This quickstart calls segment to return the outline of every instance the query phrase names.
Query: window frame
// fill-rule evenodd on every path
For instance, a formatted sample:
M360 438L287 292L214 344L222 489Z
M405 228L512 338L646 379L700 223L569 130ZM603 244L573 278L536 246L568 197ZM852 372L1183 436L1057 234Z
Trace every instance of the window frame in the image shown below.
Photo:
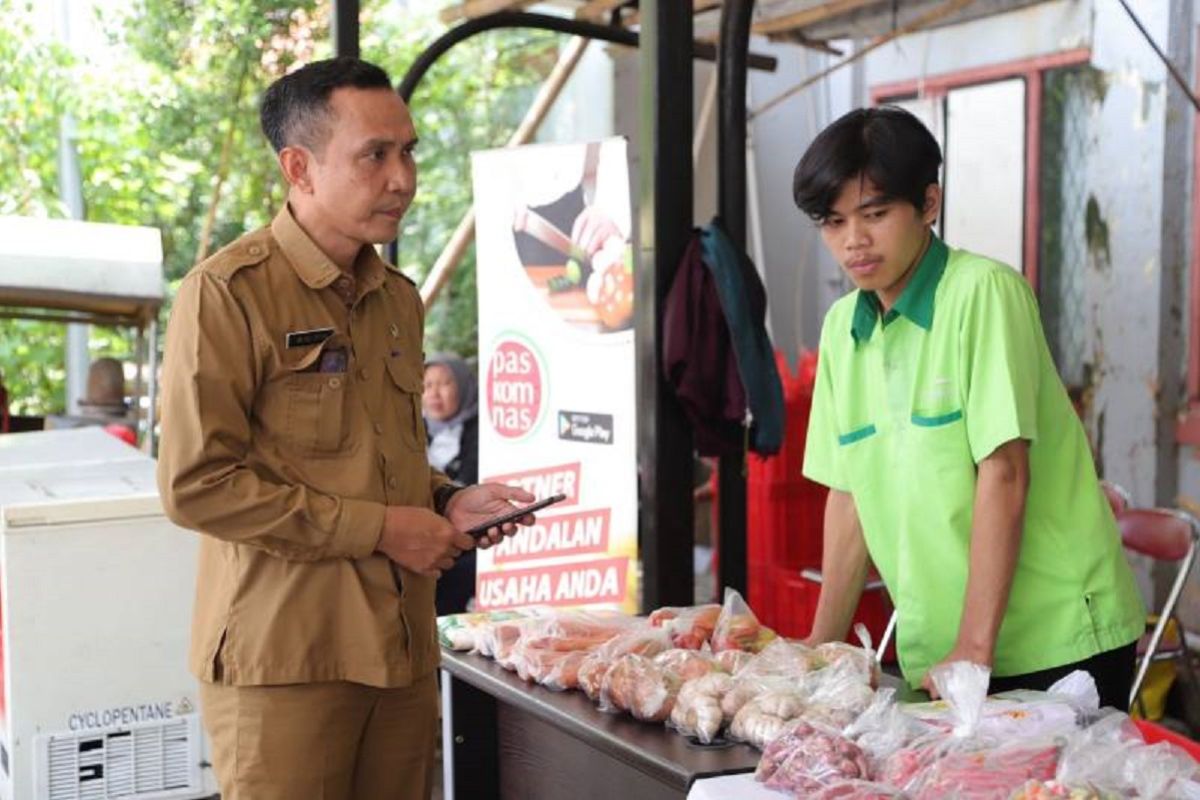
M950 90L1015 78L1025 78L1026 89L1023 211L1022 264L1024 275L1037 293L1039 289L1040 224L1041 220L1039 191L1041 160L1040 146L1042 119L1043 74L1047 71L1090 63L1091 57L1090 46L1044 55L960 70L909 80L873 85L870 90L871 103L878 105L892 101L912 99L944 99ZM1200 385L1200 364L1195 371ZM1200 435L1200 415L1197 419L1197 434Z

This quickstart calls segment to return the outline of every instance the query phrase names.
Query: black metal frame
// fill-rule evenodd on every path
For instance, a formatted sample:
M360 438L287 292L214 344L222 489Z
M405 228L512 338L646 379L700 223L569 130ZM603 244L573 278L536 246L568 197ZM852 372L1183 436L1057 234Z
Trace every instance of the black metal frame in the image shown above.
M722 6L720 24L720 59L718 65L718 196L719 215L733 244L744 250L746 235L746 138L747 122L746 103L747 57L754 0L727 0ZM719 461L718 521L719 581L722 586L735 589L745 595L747 590L747 565L745 448L740 456L724 456Z
M693 180L690 148L693 120L693 59L718 60L720 101L718 130L720 213L735 244L744 247L746 195L745 149L746 133L746 77L748 68L775 70L777 59L748 52L752 0L728 0L722 9L720 47L694 41L691 4L675 0L641 0L642 35L617 27L534 13L500 12L467 21L448 31L419 55L396 88L407 103L429 68L454 45L479 33L500 28L527 28L548 30L640 48L642 139L652 151L652 158L642 160L640 203L640 256L636 290L639 510L640 545L643 563L642 608L692 603L694 587L692 560L694 509L692 498L693 452L691 429L661 370L661 321L664 302L692 228ZM719 482L720 584L746 592L746 494L743 458L722 458ZM358 55L357 0L333 0L338 55ZM387 249L393 263L399 254L395 241ZM353 23L344 18L354 11Z
M693 26L692 4L671 0L644 0L641 6L644 40L640 55L641 81L641 141L651 157L641 159L639 213L640 254L635 292L638 419L639 526L643 571L642 610L667 605L691 605L694 596L693 549L694 540L693 449L691 427L662 369L662 321L666 299L693 227L693 169L691 149L681 144L691 140L693 125L693 61L681 42L691 41Z

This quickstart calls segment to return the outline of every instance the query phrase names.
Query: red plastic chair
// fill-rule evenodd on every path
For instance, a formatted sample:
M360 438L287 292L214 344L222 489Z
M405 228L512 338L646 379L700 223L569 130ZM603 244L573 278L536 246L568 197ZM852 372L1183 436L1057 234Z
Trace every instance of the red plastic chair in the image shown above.
M1139 695L1150 664L1156 660L1179 659L1190 674L1195 686L1195 675L1186 643L1183 639L1183 627L1177 616L1176 609L1177 603L1196 557L1197 545L1200 540L1200 521L1183 511L1157 508L1127 509L1117 516L1124 548L1160 561L1177 564L1177 574L1170 591L1158 615L1158 619L1148 640L1139 641L1138 651L1142 652L1129 700L1131 708L1140 701ZM1159 650L1164 631L1172 618L1180 633L1180 646ZM1139 705L1144 715L1144 706Z
M1130 493L1120 485L1107 480L1101 480L1100 484L1112 510L1114 516L1118 516L1126 510L1132 507L1132 498Z

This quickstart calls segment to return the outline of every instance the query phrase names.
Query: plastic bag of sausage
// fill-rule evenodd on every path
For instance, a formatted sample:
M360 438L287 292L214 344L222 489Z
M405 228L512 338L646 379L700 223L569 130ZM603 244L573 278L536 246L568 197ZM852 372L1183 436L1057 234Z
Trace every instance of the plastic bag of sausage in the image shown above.
M602 681L607 671L622 656L632 654L648 657L655 657L671 648L671 636L668 630L646 624L643 620L594 649L580 662L574 683L559 681L549 685L553 688L578 688L594 701L599 699Z
M652 722L664 722L671 714L680 686L677 679L648 658L635 654L627 654L616 660L604 675L601 688L599 707L602 711L613 712L623 711L640 720Z
M670 633L673 647L682 649L699 650L710 641L723 607L717 604L707 604L693 607L663 607L649 613L648 620L652 626L664 628Z
M760 651L776 637L775 632L760 623L741 595L734 589L726 587L723 606L711 638L711 648L716 652L731 650L738 650L756 653Z
M932 678L939 693L950 707L954 729L948 733L940 731L921 738L887 758L878 778L919 800L953 797L963 800L1004 800L1031 780L1047 781L1054 778L1063 741L1055 739L1000 740L978 734L991 672L988 668L965 661L935 667Z

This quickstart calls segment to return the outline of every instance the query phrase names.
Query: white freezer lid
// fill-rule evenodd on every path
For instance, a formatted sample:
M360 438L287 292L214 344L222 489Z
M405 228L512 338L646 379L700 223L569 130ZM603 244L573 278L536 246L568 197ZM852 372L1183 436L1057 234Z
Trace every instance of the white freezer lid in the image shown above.
M100 431L98 440L82 428L58 432L40 432L24 446L0 452L0 518L8 528L112 520L163 514L156 483L154 460ZM122 458L101 458L106 438L125 449L107 451ZM70 455L82 460L69 461Z
M74 465L134 460L151 461L148 457L135 448L107 433L98 425L79 428L4 434L0 434L0 476L10 472L21 472L50 465L68 468Z

